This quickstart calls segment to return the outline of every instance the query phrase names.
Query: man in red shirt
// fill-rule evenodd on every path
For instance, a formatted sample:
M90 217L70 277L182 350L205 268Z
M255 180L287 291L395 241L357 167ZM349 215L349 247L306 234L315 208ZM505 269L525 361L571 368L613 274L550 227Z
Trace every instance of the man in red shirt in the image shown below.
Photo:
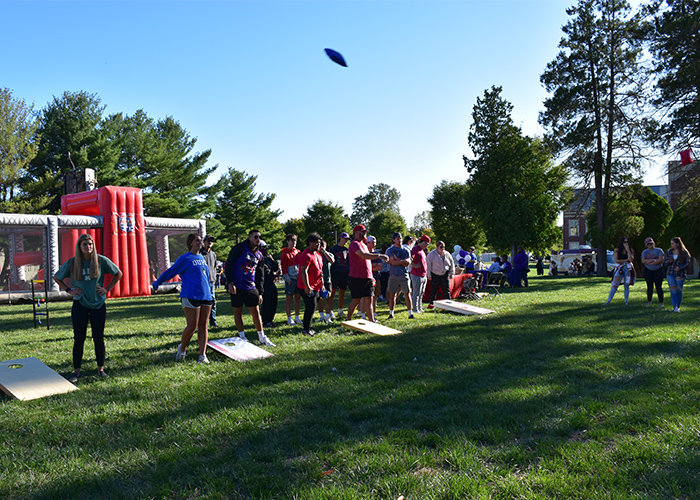
M300 250L296 248L297 240L297 235L293 234L287 234L286 239L287 247L282 250L280 258L283 278L285 282L285 308L287 316L287 323L290 325L295 324L302 324L299 318L300 308L300 297L296 292L298 276L298 265L297 261ZM291 315L291 306L292 300L294 300L295 312L295 320L293 321Z
M297 283L297 294L303 298L305 304L305 308L303 320L303 333L312 337L315 333L310 326L315 312L319 293L323 288L322 259L321 255L317 251L322 238L317 232L312 232L307 237L306 242L307 248L298 256L299 271L299 275Z
M367 317L371 321L375 322L374 312L372 308L372 298L374 294L374 279L372 273L372 269L371 260L379 258L385 261L388 260L388 256L381 254L371 253L368 249L365 243L367 231L364 225L358 225L353 229L354 238L349 247L349 281L352 299L348 309L348 319L351 320L354 312L358 305L362 303L361 311L368 311Z

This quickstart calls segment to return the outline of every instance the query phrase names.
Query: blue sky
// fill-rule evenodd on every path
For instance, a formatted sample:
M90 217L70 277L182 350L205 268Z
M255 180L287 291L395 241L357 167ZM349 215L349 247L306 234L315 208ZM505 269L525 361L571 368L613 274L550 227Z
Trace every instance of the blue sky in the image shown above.
M514 104L513 117L527 135L543 133L536 120L546 94L538 77L556 54L569 2L558 0L346 1L162 1L22 2L0 0L2 63L0 67L0 86L40 108L65 91L96 93L109 113L144 111L152 118L174 117L197 141L196 150L212 149L210 165L218 164L217 177L232 167L258 176L257 192L276 193L275 207L284 211L281 220L301 216L317 198L341 204L350 214L353 200L373 184L385 183L401 191L401 211L409 224L416 213L429 209L428 198L440 180L465 180L462 155L469 154L467 135L476 98L492 85L503 85L503 96ZM329 46L345 55L349 68L332 63L322 50ZM658 170L647 175L647 183L661 183Z

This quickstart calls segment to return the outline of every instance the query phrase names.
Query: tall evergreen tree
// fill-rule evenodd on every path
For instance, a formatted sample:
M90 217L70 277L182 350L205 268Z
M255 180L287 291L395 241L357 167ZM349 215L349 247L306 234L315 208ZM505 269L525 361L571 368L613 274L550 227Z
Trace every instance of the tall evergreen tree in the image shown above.
M399 201L401 196L397 189L383 183L370 185L366 194L356 197L353 203L353 212L350 219L351 224L355 225L360 224L367 225L377 213L388 211L393 212L400 215Z
M544 101L545 110L540 116L540 123L549 128L551 141L557 152L566 159L565 164L584 185L593 182L597 212L598 239L595 243L598 250L598 273L603 276L605 268L605 216L611 187L638 169L642 148L642 133L643 81L638 80L644 74L639 70L640 50L638 35L638 21L630 15L630 7L626 0L579 0L576 6L567 9L570 19L563 28L564 35L559 44L561 50L542 75L541 82L552 96Z
M469 145L476 158L467 162L467 168L471 176L468 181L469 188L468 203L481 222L489 245L497 251L511 249L514 253L516 245L521 245L539 254L546 254L559 239L559 232L556 226L557 215L566 202L565 189L566 174L563 168L554 165L551 154L540 141L522 135L520 128L513 124L511 115L512 105L501 97L501 87L493 87L485 92L483 98L478 98L472 115L473 119L469 134Z

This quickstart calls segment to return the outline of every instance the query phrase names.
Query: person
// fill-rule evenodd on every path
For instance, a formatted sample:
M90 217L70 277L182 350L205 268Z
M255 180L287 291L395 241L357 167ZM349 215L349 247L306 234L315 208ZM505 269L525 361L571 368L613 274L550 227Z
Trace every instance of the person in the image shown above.
M488 269L488 271L487 269L489 275L493 273L499 272L502 270L501 261L500 257L496 256L493 259L492 263Z
M163 272L160 276L152 285L153 290L157 290L160 285L179 274L182 281L182 287L180 297L186 320L186 325L183 331L180 343L177 347L175 360L184 360L187 347L196 328L197 331L199 354L198 362L209 364L206 352L208 337L208 321L212 304L212 297L210 283L209 268L201 252L203 241L199 235L193 233L188 235L187 240L188 252L180 256L172 266Z
M320 240L318 252L322 258L323 289L328 292L327 296L323 301L319 307L320 315L320 321L329 324L333 322L332 313L333 300L330 296L330 292L332 288L330 269L331 266L334 261L334 256L328 252L326 241L322 239ZM325 315L324 312L324 303L325 305Z
M412 312L411 295L411 288L409 278L409 268L411 264L410 253L402 245L402 237L401 233L395 232L392 238L392 246L388 248L386 254L389 258L390 270L390 274L388 283L389 303L389 319L394 319L394 310L397 296L399 292L403 292L405 298L409 319L415 318Z
M354 238L349 247L349 281L351 293L351 300L348 310L348 319L351 320L356 308L361 305L360 311L364 311L369 321L375 322L374 312L372 308L372 302L374 294L374 281L371 262L377 255L370 252L366 244L367 228L363 225L356 225L353 230L353 234ZM388 257L380 255L380 259Z
M216 297L215 293L216 287L215 285L217 277L217 260L215 252L212 250L212 246L216 239L211 234L207 234L204 239L200 253L206 262L209 269L209 275L211 288L212 304L209 319L209 327L219 327L216 317Z
M104 332L106 320L106 296L116 285L123 276L122 271L108 258L96 253L94 239L88 234L81 234L76 244L74 257L67 260L54 275L53 279L59 286L64 288L73 299L71 314L74 338L72 353L74 371L67 380L75 384L80 377L84 345L86 339L88 322L90 323L99 377L107 378L108 374L104 370L106 351L104 339ZM103 285L106 274L113 276L108 286ZM65 283L65 278L70 278L70 286Z
M663 249L656 247L653 238L647 237L645 240L645 248L641 255L641 261L644 266L644 276L647 286L647 298L648 302L647 307L651 307L652 303L654 287L656 288L659 305L662 308L664 304L664 292L662 287L663 281L663 266L665 255Z
M337 291L338 301L338 317L344 316L343 308L344 304L345 292L348 286L349 268L348 253L348 249L345 245L351 239L347 232L341 232L338 243L330 248L329 251L334 257L334 261L331 266L331 277L332 289L330 298L334 299ZM331 319L335 320L335 315L331 312Z
M672 237L670 244L671 248L667 251L664 263L667 265L667 280L674 312L680 312L683 298L683 288L688 269L692 261L691 257L680 237Z
M514 270L518 272L516 278L516 286L520 287L524 284L525 288L529 286L527 274L529 271L529 259L527 254L522 246L517 246L517 253L513 260Z
M513 269L511 262L509 262L507 253L501 256L501 265L503 269L502 269L506 274L507 275L511 273Z
M428 254L426 259L427 269L427 276L430 283L429 308L434 308L433 303L437 295L438 289L442 290L443 297L446 299L451 299L450 286L450 279L454 278L455 268L454 261L451 255L445 251L445 245L443 241L436 242L436 249L432 251Z
M390 272L390 264L386 261L382 261L382 268L379 274L380 288L381 295L379 296L378 300L382 302L388 302L388 294L386 291L388 287L388 283ZM390 245L386 243L383 243L379 252L381 254L385 254Z
M537 257L536 268L537 275L540 276L544 274L544 269L543 258L541 257Z
M286 235L285 239L287 246L282 250L280 258L282 275L285 283L285 309L287 317L287 325L298 324L302 324L299 317L301 297L296 293L298 276L298 269L297 260L300 250L296 248L297 242L297 235L291 233ZM294 304L295 317L292 321L292 301Z
M558 265L556 261L557 260L552 259L551 261L550 259L550 274L553 276L558 276Z
M297 292L303 299L305 306L303 320L303 328L302 333L310 336L314 336L316 332L311 328L311 324L315 311L319 294L323 290L322 257L317 251L321 241L321 236L316 232L311 232L306 239L306 246L305 250L301 252L298 259L299 267L299 275L297 283Z
M278 302L278 292L275 282L275 278L279 275L280 271L279 265L275 259L269 254L269 248L265 240L260 240L260 248L263 258L263 299L261 307L261 318L264 328L272 328L276 327L274 320L276 314Z
M372 298L372 317L376 320L376 314L378 298L377 287L380 287L380 292L384 293L381 287L381 276L380 274L385 264L380 255L381 252L375 247L377 242L375 236L368 236L366 240L366 245L369 252L375 254L376 258L371 260L371 266L375 287L375 292Z
M476 267L477 260L475 252L476 252L476 248L474 246L470 246L469 250L466 257L465 256L466 268L469 271L473 271L477 268Z
M595 275L595 263L591 256L588 256L587 259L586 276L591 277Z
M424 295L427 282L426 247L431 243L430 236L424 235L417 240L411 251L411 257L412 261L410 275L412 290L411 302L414 306L416 313L423 313L422 304L423 295Z
M247 306L258 334L259 343L270 346L275 346L264 333L259 307L262 302L264 290L262 265L263 261L259 247L261 232L255 229L250 231L247 239L232 248L227 259L225 271L228 278L228 288L234 313L235 324L240 338L247 340L244 330L242 311L243 305Z
M634 284L636 279L636 275L633 266L634 254L633 250L629 247L629 243L627 237L622 237L614 251L614 260L617 266L613 272L613 278L610 293L605 305L609 305L616 292L620 282L624 282L624 297L625 305L628 305L630 286Z

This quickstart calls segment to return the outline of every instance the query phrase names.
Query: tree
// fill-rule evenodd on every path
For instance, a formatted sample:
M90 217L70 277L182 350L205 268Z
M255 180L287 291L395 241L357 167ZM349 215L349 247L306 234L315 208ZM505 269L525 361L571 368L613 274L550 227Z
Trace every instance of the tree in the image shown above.
M672 219L667 227L662 240L659 246L663 248L669 248L671 237L680 237L691 255L697 259L700 254L700 224L698 224L698 213L693 209L685 205L681 205L674 213Z
M654 57L654 72L657 77L656 87L659 93L654 101L655 105L662 109L666 118L656 132L656 137L662 144L669 145L675 141L677 147L684 147L697 144L700 140L700 58L700 2L696 0L653 1L647 11L656 15L647 26L650 43L650 49Z
M386 211L390 211L400 215L399 203L401 194L396 189L384 183L370 185L366 194L356 197L353 203L353 212L350 220L353 225L362 224L368 224L377 213Z
M564 35L559 44L561 50L541 76L541 82L552 96L544 101L545 111L540 114L540 122L550 130L549 138L557 153L566 158L565 164L586 186L593 180L598 218L596 222L599 240L595 241L598 251L598 276L605 276L605 224L610 187L628 180L623 174L638 171L642 148L642 131L643 121L639 111L643 108L642 75L638 63L640 56L637 20L629 15L630 9L626 0L579 0L577 5L566 10L571 18L563 28Z
M30 197L21 189L22 180L27 174L27 168L37 153L37 139L38 119L33 109L33 105L27 105L23 99L15 99L9 89L0 89L0 212L21 213L40 213L48 202L48 196Z
M307 208L307 214L303 217L304 223L304 233L299 234L299 239L304 240L307 234L316 231L325 239L329 241L334 241L334 234L339 234L342 232L349 232L351 228L349 220L343 208L337 204L319 199Z
M408 232L405 221L401 215L391 210L386 210L376 213L369 223L369 234L375 236L379 245L386 243L391 244L393 233L398 232L405 236Z
M541 141L523 136L520 129L513 124L511 116L512 104L501 97L501 87L493 87L485 92L483 98L477 98L469 134L469 144L475 156L474 160L467 160L467 168L471 176L467 182L469 187L467 202L482 224L489 246L499 252L509 249L514 253L516 245L522 245L537 254L545 255L559 239L556 223L557 216L567 202L567 191L564 186L566 175L562 167L554 165L551 154Z
M38 153L30 164L23 188L32 196L48 195L50 201L47 208L53 213L60 212L60 198L64 193L64 174L72 169L93 168L99 174L103 169L110 170L116 162L119 155L118 149L108 141L101 127L103 108L97 95L81 92L65 92L60 98L54 97L44 111L40 121Z
M424 234L426 231L431 230L433 224L430 210L426 210L415 215L412 223L409 229L410 232L417 235L420 234Z
M306 230L304 224L304 220L297 218L288 219L282 226L286 237L287 234L295 234L299 237L305 236L304 234Z
M432 195L428 200L431 206L432 226L436 239L444 241L449 248L458 244L464 247L473 245L479 249L484 246L486 239L481 224L469 202L470 196L470 186L464 183L443 180L439 185L434 186Z
M218 239L218 248L229 248L247 238L250 230L256 229L260 231L262 238L273 248L279 248L284 238L281 225L277 219L282 212L278 210L273 210L271 206L276 196L275 194L256 194L255 187L257 177L230 167L228 171L221 179L222 191L216 202L215 214L214 218L221 224L222 228L219 234L213 233Z

